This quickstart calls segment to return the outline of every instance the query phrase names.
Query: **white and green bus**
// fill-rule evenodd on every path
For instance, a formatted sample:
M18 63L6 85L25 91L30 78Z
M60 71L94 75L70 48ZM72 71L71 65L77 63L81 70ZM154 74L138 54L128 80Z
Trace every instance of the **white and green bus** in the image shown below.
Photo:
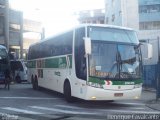
M64 94L67 101L72 101L72 98L75 97L80 98L86 100L111 100L132 99L136 99L140 98L142 89L142 60L140 46L135 31L131 29L114 26L104 25L81 25L69 31L47 39L37 43L30 46L28 56L28 77L33 86L33 89L37 89L41 87L56 91Z

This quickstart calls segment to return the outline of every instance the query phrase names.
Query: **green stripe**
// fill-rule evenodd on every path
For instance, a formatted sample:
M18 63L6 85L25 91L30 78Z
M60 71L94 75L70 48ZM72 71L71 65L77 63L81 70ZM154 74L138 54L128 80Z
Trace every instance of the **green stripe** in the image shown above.
M36 66L36 61L28 61L27 63L27 67L30 68L35 68Z
M139 84L143 82L141 79L136 79L138 80L133 80L119 81L112 81L112 85L132 85Z
M41 59L30 61L28 61L28 68L36 68L36 61L38 65L38 61L44 61L41 63L45 63L40 65L42 66L39 68L66 68L67 66L67 61L66 56L61 57L53 58ZM69 68L72 68L72 55L69 55L70 64Z
M112 79L112 85L133 85L142 83L144 82L140 79L135 79L137 80L125 80L121 81L119 80L115 80L113 81ZM104 85L106 80L102 80L98 78L90 77L89 76L89 81L87 82L97 83L103 85Z
M97 79L99 78L89 77L89 81L87 82L97 83L103 85L105 84L105 81L103 80Z
M66 57L60 57L62 58L58 58L46 59L45 62L45 68L66 68L67 66L67 64Z

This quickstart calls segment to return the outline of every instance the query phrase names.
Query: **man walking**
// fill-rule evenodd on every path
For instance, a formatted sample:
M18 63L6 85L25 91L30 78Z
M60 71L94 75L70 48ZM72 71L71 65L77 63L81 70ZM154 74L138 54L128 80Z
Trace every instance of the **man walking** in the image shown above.
M10 87L10 71L11 70L7 69L5 71L5 89L7 87L9 91Z

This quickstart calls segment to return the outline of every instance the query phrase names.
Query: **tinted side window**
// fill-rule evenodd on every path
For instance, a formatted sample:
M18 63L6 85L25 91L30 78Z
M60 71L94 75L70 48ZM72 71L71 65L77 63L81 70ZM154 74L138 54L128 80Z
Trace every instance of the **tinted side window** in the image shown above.
M35 46L30 47L28 57L28 59L32 59L41 58L55 56L68 54L72 54L72 47L73 35L73 31L69 31L71 32L68 32L52 38L39 44L33 45Z
M39 52L40 54L39 49L39 45L35 45L31 47L30 46L28 57L29 60L39 58L40 56Z
M53 38L47 42L48 46L49 46L49 50L50 56L55 56L68 54L72 54L72 45L73 35L73 31L66 33L57 37Z
M86 78L87 75L86 68L86 62L85 53L84 42L83 37L85 37L85 28L79 28L81 29L77 29L75 32L75 62L76 72L76 76L81 79L86 80L87 76Z

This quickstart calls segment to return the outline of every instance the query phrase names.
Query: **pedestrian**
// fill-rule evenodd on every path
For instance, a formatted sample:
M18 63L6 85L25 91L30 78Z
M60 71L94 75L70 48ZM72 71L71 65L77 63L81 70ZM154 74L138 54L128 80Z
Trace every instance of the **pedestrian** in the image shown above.
M5 89L7 87L9 91L10 87L10 78L11 80L10 75L10 71L11 70L7 69L5 71Z

